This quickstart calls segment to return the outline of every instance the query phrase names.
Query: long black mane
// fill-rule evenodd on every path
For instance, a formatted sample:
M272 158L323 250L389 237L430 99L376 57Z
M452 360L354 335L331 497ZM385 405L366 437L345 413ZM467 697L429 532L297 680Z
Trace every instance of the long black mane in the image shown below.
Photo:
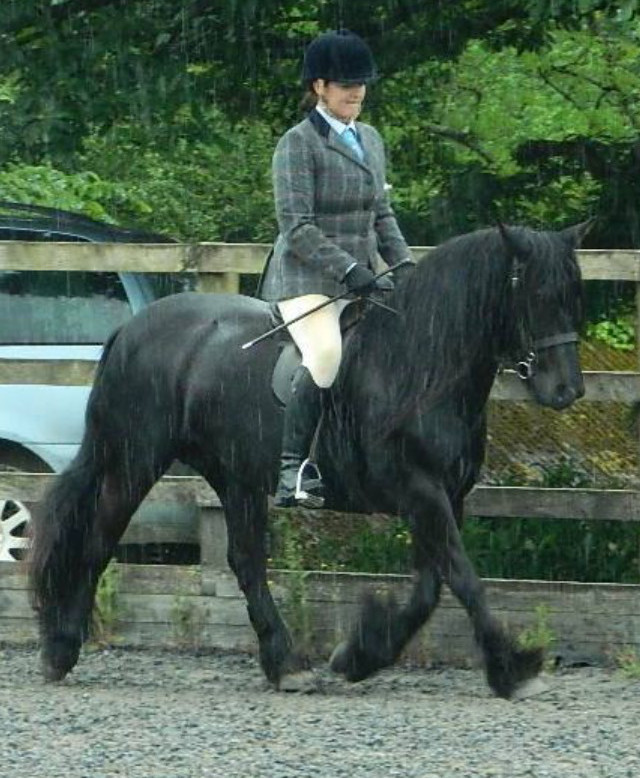
M389 373L402 389L403 398L419 393L422 399L436 400L467 376L480 359L499 359L514 352L518 332L530 328L528 317L528 299L534 294L574 310L573 317L580 320L581 297L579 268L568 242L564 245L556 233L537 232L523 227L511 227L511 234L518 242L520 255L516 256L497 229L484 229L450 239L421 257L412 271L401 271L391 303L401 312L401 318L391 321L388 313L377 310L364 322L361 343L376 341L389 349ZM518 274L518 289L513 284L514 273Z

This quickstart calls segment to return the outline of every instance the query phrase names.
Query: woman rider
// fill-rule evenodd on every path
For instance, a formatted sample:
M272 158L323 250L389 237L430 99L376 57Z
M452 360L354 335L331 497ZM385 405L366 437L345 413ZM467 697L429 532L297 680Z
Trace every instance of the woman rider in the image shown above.
M284 322L347 290L361 295L375 288L393 289L389 275L375 280L373 271L385 269L380 257L390 266L411 256L390 205L385 177L385 154L381 137L372 126L356 121L360 113L368 84L376 78L376 69L370 48L359 36L345 29L321 34L306 48L302 77L307 90L308 117L281 136L274 153L272 173L279 234L261 284L262 298L277 302ZM322 409L321 392L332 385L340 366L342 346L339 317L347 302L341 299L289 326L289 331L303 358L293 378L292 395L285 412L279 481L274 504L284 507L299 505L318 508L322 503L322 485L315 467L313 473L306 468L309 451Z

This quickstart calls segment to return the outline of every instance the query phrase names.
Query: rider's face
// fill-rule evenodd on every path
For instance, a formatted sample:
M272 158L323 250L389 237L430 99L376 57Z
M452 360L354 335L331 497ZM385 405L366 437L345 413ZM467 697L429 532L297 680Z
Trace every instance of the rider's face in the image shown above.
M339 120L348 123L357 118L361 111L366 92L366 84L343 84L339 82L318 79L313 82L314 89L319 99L320 104Z

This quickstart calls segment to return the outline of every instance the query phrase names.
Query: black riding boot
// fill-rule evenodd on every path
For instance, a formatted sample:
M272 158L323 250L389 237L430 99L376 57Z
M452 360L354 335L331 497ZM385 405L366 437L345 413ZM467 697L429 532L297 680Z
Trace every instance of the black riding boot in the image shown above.
M275 505L279 507L290 507L298 505L311 508L321 508L324 502L322 484L317 466L308 460L311 445L321 414L321 390L315 383L307 368L301 364L297 369L292 382L292 395L285 409L283 436L279 481L275 496Z

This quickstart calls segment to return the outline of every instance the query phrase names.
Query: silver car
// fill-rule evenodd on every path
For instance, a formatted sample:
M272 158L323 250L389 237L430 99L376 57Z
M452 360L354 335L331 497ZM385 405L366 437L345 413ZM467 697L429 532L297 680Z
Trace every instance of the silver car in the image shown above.
M101 345L113 330L155 298L191 287L190 281L184 277L128 273L0 270L0 359L25 360L79 360L98 361ZM36 472L59 472L70 462L78 447L83 433L85 408L90 386L0 385L0 469ZM0 240L118 242L169 242L168 238L146 232L116 227L64 211L11 203L0 203ZM20 560L26 546L26 526L30 518L29 508L17 499L0 499L0 561Z

